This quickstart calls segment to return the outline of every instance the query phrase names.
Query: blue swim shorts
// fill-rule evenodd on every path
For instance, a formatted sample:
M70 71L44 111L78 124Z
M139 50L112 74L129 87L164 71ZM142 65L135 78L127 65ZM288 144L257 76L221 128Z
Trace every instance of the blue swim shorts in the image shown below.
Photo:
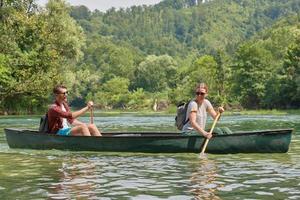
M71 134L71 128L70 127L68 128L63 128L58 130L57 135L66 136L72 135Z

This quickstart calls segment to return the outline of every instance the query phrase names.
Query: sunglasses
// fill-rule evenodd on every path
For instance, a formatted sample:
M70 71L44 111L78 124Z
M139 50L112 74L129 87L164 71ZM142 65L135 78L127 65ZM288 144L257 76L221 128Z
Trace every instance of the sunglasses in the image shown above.
M58 94L62 94L66 96L67 94L68 96L68 91L62 93L58 93Z
M202 96L206 94L207 93L200 92L196 92L196 95L199 96L201 95Z

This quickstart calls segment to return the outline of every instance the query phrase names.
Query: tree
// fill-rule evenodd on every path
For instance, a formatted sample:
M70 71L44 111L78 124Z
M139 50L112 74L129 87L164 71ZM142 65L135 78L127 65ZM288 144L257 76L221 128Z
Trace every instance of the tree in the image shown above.
M262 48L257 44L248 43L242 46L241 46L237 53L236 61L232 67L233 72L234 70L233 79L234 84L233 87L233 95L240 101L243 106L250 108L259 108L265 95L266 88L266 84L267 80L271 78L272 72L272 68L269 64L272 59L272 53Z
M46 7L46 11L38 12L32 9L32 1L17 1L5 4L10 11L1 22L0 31L1 32L0 39L5 42L0 44L0 54L4 55L6 66L9 66L9 84L2 93L2 107L6 110L13 113L22 112L22 108L26 108L26 112L34 112L38 109L44 107L53 85L59 82L64 82L62 73L76 60L80 59L81 55L81 48L84 43L84 37L82 32L73 19L68 15L68 8L64 2L60 0L50 0Z
M202 82L205 82L209 87L210 93L211 95L215 95L218 93L217 88L216 80L217 76L217 64L215 60L212 56L205 55L197 59L192 66L191 70L187 73L190 78L190 91L191 89L193 94L194 92L195 87L198 83Z
M102 107L121 108L126 108L126 105L129 101L129 93L128 89L129 85L129 80L125 78L117 77L116 77L112 79L103 84L101 91L97 92L94 97L95 101L97 102L98 106Z
M146 60L140 63L135 72L135 80L134 87L137 88L142 88L146 91L153 92L159 92L175 86L174 80L176 72L176 63L172 58L172 57L166 55L162 56L152 56L147 56Z
M229 67L229 58L223 51L219 50L218 50L214 56L214 58L216 62L216 75L215 80L217 95L218 103L223 105L229 101L229 94L231 85L230 81L231 75L231 71Z
M115 44L111 40L107 38L96 36L87 41L87 47L84 51L85 55L84 59L82 62L94 67L92 70L102 71L103 76L102 82L105 82L117 76L124 77L130 80L132 80L134 77L135 64L139 58L139 52L137 52L132 48Z
M299 37L300 35L298 35L298 39L294 44L290 46L287 52L283 67L282 75L283 75L281 94L284 94L282 101L282 104L287 106L285 107L294 107L299 108L300 106L300 41Z
M85 6L81 5L79 6L72 6L71 9L70 16L77 20L83 20L81 19L89 20L91 15L91 11Z

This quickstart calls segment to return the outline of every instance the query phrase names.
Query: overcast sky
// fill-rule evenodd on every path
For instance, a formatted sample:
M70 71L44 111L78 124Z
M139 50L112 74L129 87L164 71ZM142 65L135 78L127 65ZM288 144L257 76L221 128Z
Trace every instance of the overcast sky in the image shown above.
M66 0L72 5L84 5L90 9L91 10L97 9L101 11L105 11L112 7L119 8L124 7L122 8L130 7L134 5L143 5L143 4L147 5L151 5L156 4L163 0ZM37 0L38 4L42 5L46 5L44 4L49 0Z

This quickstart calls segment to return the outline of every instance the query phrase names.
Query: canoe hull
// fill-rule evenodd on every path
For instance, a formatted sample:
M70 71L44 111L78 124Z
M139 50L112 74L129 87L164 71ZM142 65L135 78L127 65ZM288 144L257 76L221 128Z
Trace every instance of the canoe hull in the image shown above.
M204 142L204 138L200 136L184 136L177 133L142 132L120 133L104 133L103 137L60 136L48 134L42 134L29 130L5 129L5 131L7 142L10 148L43 149L57 149L64 150L87 151L120 152L133 152L156 153L199 153ZM214 137L209 141L206 152L209 153L219 154L236 153L284 153L288 151L292 133L292 129L287 129L283 130L273 130L254 132L237 133L229 135L219 135Z

